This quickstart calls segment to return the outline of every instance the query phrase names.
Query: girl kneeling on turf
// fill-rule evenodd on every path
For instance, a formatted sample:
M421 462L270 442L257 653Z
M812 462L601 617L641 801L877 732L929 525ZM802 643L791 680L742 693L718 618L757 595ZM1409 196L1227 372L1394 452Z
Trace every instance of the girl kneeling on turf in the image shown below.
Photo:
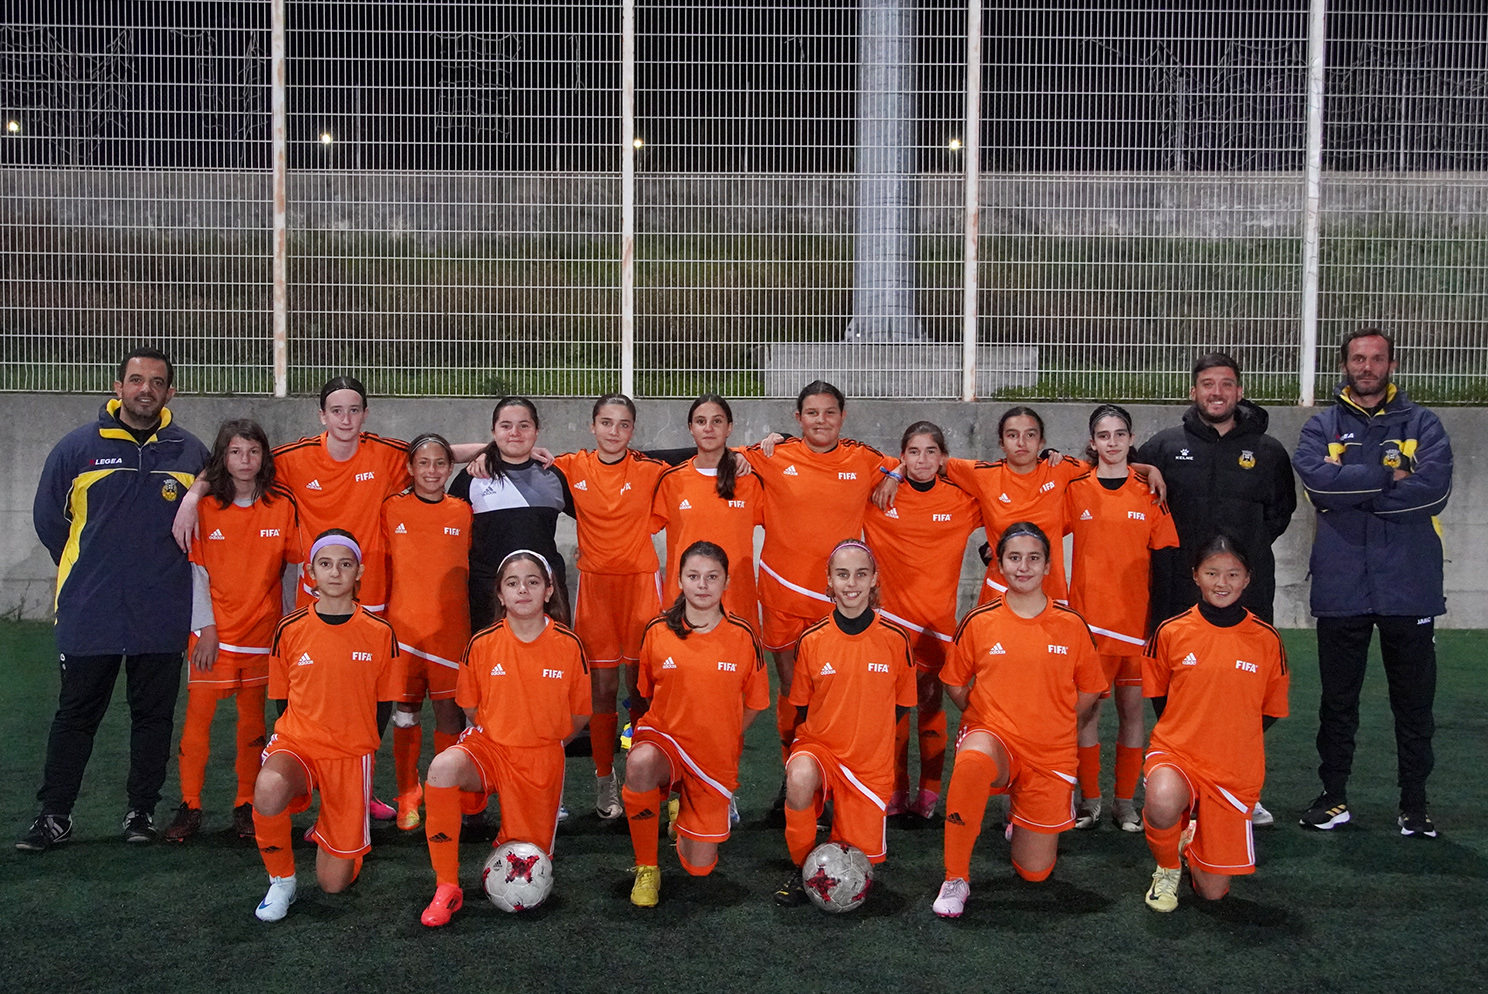
M296 896L295 862L291 849L291 815L309 808L312 791L320 792L321 806L309 838L318 845L316 877L326 893L343 892L355 879L371 842L368 815L373 757L398 694L395 665L398 649L391 625L364 610L354 598L363 569L361 547L349 532L333 528L318 534L310 549L308 575L320 594L316 602L285 617L276 628L271 652L268 695L280 709L255 785L253 817L257 842L270 877L270 888L255 912L259 920L282 920Z
M1143 692L1158 714L1145 765L1146 804L1144 814L1146 837L1157 864L1145 901L1157 912L1175 911L1182 859L1186 854L1193 890L1209 901L1227 894L1231 877L1255 871L1251 812L1261 792L1265 774L1264 731L1288 712L1288 668L1279 634L1237 603L1250 578L1248 562L1230 537L1220 534L1199 549L1193 576L1203 598L1195 607L1159 625L1148 645L1143 674ZM1179 848L1186 827L1194 826L1185 854Z
M565 613L549 562L535 551L517 550L507 555L497 568L496 595L500 616L494 624L475 635L466 650L458 678L456 699L471 723L457 742L434 758L425 783L425 830L437 883L435 895L420 919L427 926L443 926L462 905L458 849L462 810L483 811L489 794L499 794L501 806L500 830L495 845L515 840L536 844L551 857L563 788L566 744L585 726L592 707L589 671L579 639L561 620Z
M1088 626L1076 612L1050 600L1042 588L1050 567L1050 541L1043 531L1031 522L1017 522L1004 531L996 546L997 565L1009 588L999 597L965 616L941 675L950 698L964 711L946 803L945 832L945 879L932 908L941 917L960 917L968 900L971 856L979 833L990 791L1010 795L1011 855L1014 870L1027 881L1042 881L1050 875L1056 861L1058 834L1073 827L1072 789L1076 781L1076 717L1091 706L1106 683Z
M670 609L647 626L641 643L637 679L643 709L626 764L627 782L622 791L637 862L631 900L636 906L651 907L659 902L659 816L666 792L675 789L680 793L680 809L675 822L678 860L689 875L705 876L716 866L718 845L730 836L730 801L737 786L744 731L769 704L769 686L761 646L746 619L724 613L721 605L729 574L729 556L717 545L699 540L681 555L678 580L681 592Z

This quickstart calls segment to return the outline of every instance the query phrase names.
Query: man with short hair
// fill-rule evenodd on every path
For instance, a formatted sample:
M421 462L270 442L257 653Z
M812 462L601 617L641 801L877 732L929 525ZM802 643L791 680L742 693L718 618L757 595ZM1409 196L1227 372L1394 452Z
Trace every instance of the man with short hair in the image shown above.
M1442 545L1437 518L1451 494L1453 459L1448 437L1436 414L1415 404L1390 380L1397 368L1393 338L1371 327L1346 334L1339 349L1343 376L1334 405L1314 415L1303 428L1293 462L1318 515L1311 561L1311 613L1316 617L1321 694L1317 742L1323 791L1301 818L1302 826L1327 831L1351 820L1345 789L1352 767L1360 697L1373 630L1378 628L1395 727L1400 798L1397 822L1403 836L1433 838L1438 834L1427 810L1426 781L1432 770L1436 671L1433 619L1445 612Z
M119 365L114 398L104 405L96 422L73 430L56 445L47 458L34 503L34 529L59 567L55 609L61 681L58 707L49 733L37 818L16 844L19 850L42 851L71 837L72 811L97 730L108 707L120 666L126 668L131 731L128 809L121 829L126 842L148 842L154 840L153 811L160 798L172 742L173 718L190 622L191 582L187 559L170 536L177 503L210 455L201 441L174 424L166 404L174 395L172 364L160 350L143 347L132 350Z

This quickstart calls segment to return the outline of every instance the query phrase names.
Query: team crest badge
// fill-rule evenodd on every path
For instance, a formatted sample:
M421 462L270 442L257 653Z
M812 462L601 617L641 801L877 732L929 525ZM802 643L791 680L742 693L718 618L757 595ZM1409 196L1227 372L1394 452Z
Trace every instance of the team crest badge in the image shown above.
M167 478L162 485L161 494L162 498L169 502L173 502L177 500L179 495L179 484L174 478Z
M1401 452L1397 449L1390 449L1385 452L1382 462L1385 467L1392 470L1400 468L1401 464Z
M1237 463L1244 469L1253 469L1256 464L1256 460L1252 450L1242 450Z

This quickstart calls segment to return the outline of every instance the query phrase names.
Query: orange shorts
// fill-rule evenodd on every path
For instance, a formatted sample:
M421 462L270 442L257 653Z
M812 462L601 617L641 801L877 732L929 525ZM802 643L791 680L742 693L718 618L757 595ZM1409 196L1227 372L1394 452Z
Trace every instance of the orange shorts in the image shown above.
M397 683L401 690L399 701L411 703L421 703L426 696L432 700L449 699L455 696L459 670L459 659L452 660L399 642L400 651L396 664L398 670Z
M199 640L195 633L191 633L188 638L187 669L189 689L206 689L219 691L221 697L232 696L237 690L245 687L266 686L268 682L269 652L266 648L261 652L248 652L234 651L220 646L214 666L209 671L199 671L189 663L191 653L195 648Z
M1010 798L1009 819L1012 823L1030 831L1045 834L1057 834L1072 828L1075 820L1073 789L1077 782L1076 778L1026 761L994 730L988 727L963 723L958 732L956 746L958 751L966 737L973 732L983 732L993 737L1003 748L1009 758L1008 785L1002 788L992 787L992 794L1006 793Z
M553 849L564 782L565 758L563 747L557 744L527 748L501 745L491 740L478 725L466 729L452 748L463 750L473 761L480 775L484 794L497 794L500 807L500 825L496 845L515 840L539 845L551 857Z
M1175 753L1155 751L1148 753L1144 766L1144 777L1149 777L1159 767L1170 767L1188 783L1190 804L1185 820L1195 822L1194 838L1185 849L1190 864L1210 873L1233 876L1251 874L1255 868L1252 816L1255 799L1244 800L1195 772L1195 765Z
M772 652L794 648L806 628L830 614L833 607L829 604L824 604L822 614L816 617L810 618L778 612L768 607L763 607L762 641L766 649Z
M1116 655L1105 653L1099 653L1098 658L1102 667L1108 689L1101 694L1101 698L1110 698L1110 686L1142 687L1142 658L1141 654L1127 655Z
M789 755L792 762L798 756L805 756L816 763L823 781L823 800L833 800L833 814L830 839L858 848L874 863L884 862L887 854L886 820L887 796L879 794L866 786L859 777L840 763L825 745L801 737L799 733Z
M933 628L914 625L887 611L880 611L886 619L905 627L910 636L912 653L918 671L928 673L938 673L943 666L950 641L939 637Z
M602 574L581 571L578 578L573 628L583 644L590 666L596 668L615 668L625 661L635 662L638 658L641 639L646 625L661 613L660 573Z
M671 789L680 793L680 805L675 827L680 834L701 842L720 843L728 839L730 834L729 803L733 793L724 783L708 775L671 737L660 731L642 724L632 739L632 756L636 747L643 744L655 747L665 756L670 766Z
M336 857L350 859L369 852L371 842L368 809L371 797L372 755L348 758L315 759L308 756L305 750L276 734L271 737L262 754L263 762L279 752L290 755L304 770L308 787L306 794L290 804L288 814L301 813L310 807L312 793L319 791L320 807L310 838L322 849Z

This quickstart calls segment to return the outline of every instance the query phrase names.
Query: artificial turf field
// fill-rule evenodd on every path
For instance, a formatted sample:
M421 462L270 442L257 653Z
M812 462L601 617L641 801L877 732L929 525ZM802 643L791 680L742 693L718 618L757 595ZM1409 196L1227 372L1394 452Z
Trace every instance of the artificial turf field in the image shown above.
M345 895L323 896L313 882L313 848L299 843L300 897L286 921L268 926L252 917L267 880L253 845L226 832L232 798L231 703L220 708L206 793L207 832L184 845L125 846L118 838L129 727L122 678L89 767L71 842L47 854L0 853L1 991L483 991L1108 991L1470 991L1488 987L1483 884L1488 872L1488 805L1483 788L1488 632L1442 631L1432 812L1442 834L1437 840L1402 839L1395 828L1394 745L1377 650L1368 685L1350 800L1355 823L1331 834L1304 832L1294 818L1315 794L1315 652L1311 632L1286 632L1292 667L1292 717L1271 729L1265 802L1277 815L1277 827L1256 832L1259 869L1221 902L1205 906L1184 887L1175 914L1153 914L1141 901L1153 864L1142 838L1103 824L1099 831L1065 834L1053 880L1032 886L1014 877L999 833L987 831L974 858L973 896L964 919L942 922L928 908L941 877L939 826L891 826L889 855L866 906L844 917L775 906L769 896L788 870L781 834L759 823L780 779L769 713L749 734L739 796L744 817L710 879L688 879L664 847L662 906L646 911L629 905L631 852L624 822L601 824L592 812L592 768L587 759L570 759L568 801L576 816L559 832L555 892L542 908L513 917L485 903L477 882L486 844L464 846L467 906L445 930L429 930L417 920L434 887L422 835L379 824L362 879ZM8 670L0 688L0 804L5 830L16 836L29 824L57 682L49 625L0 623L0 654ZM174 763L157 817L163 828L179 801ZM393 794L390 751L384 747L377 774L381 797Z

